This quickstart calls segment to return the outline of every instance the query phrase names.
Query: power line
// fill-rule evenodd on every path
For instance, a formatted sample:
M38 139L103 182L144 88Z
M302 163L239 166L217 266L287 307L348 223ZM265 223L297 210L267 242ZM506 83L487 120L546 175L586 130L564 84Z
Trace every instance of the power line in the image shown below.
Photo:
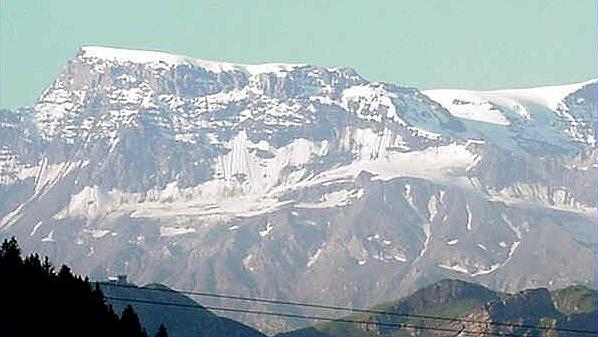
M206 297L230 299L244 301L273 304L295 306L342 311L383 315L400 317L415 318L455 322L485 324L518 328L546 330L585 334L596 335L595 331L580 330L576 329L560 328L512 323L500 322L490 322L471 319L441 316L402 313L367 309L336 306L309 303L277 300L220 294L203 292L185 291L168 288L169 289L157 288L141 288L134 285L120 284L105 282L98 282L105 285L143 290L167 292Z
M118 301L138 303L161 305L189 308L210 309L208 310L265 315L292 318L326 321L345 323L351 323L381 326L383 327L404 328L438 331L454 333L458 334L462 333L469 334L481 334L490 336L513 337L542 337L538 335L523 335L488 331L484 330L474 331L468 331L463 328L453 329L449 328L422 326L400 323L386 323L368 320L358 320L343 318L335 318L313 315L306 315L269 311L242 309L212 306L205 306L197 304L190 304L166 302L140 299L107 296L106 298L111 300Z

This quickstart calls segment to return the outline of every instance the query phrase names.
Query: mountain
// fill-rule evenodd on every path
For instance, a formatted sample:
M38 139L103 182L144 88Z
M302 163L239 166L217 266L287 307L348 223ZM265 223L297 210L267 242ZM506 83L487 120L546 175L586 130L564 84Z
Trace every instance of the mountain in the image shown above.
M150 331L157 331L161 323L167 327L169 336L219 336L260 337L265 335L256 330L235 321L216 315L188 297L160 284L149 284L142 287L138 287L132 284L102 283L101 288L110 303L118 311L130 304L138 314L142 325ZM137 302L128 302L124 300L115 300L111 298L133 299ZM172 305L162 304L167 303Z
M596 81L564 86L487 92L446 90L422 91L387 83L369 81L350 68L327 68L298 64L241 65L206 61L162 53L84 46L31 107L0 112L0 237L17 236L24 249L41 252L97 279L124 272L136 283L162 283L180 289L363 307L402 296L444 278L458 278L510 293L532 287L559 288L573 283L595 284L596 145L595 139ZM261 316L229 315L270 334L306 325L305 321Z
M578 332L559 331L554 329L564 329L582 331L596 331L596 291L582 286L575 286L551 292L544 288L530 289L514 294L498 293L478 285L456 280L443 280L419 290L403 299L382 304L371 308L375 313L361 313L348 316L342 319L356 321L361 323L333 322L320 323L314 326L277 335L281 337L349 336L479 336L512 334L522 336L584 336ZM563 310L560 306L565 298L568 304L577 308L573 311L567 309ZM546 329L535 329L528 326L549 327ZM445 318L459 318L463 321L451 320ZM392 327L402 323L405 327Z

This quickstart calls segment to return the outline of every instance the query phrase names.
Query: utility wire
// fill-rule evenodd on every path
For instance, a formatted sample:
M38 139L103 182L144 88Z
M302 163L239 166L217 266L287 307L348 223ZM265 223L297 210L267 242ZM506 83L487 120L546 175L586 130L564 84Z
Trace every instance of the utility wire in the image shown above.
M471 334L481 334L487 336L516 337L542 337L539 335L524 335L498 332L494 332L483 330L478 331L474 330L468 331L463 328L449 328L422 326L400 323L386 323L368 320L358 320L343 318L335 318L313 315L307 315L268 311L232 308L213 306L205 306L197 304L190 304L166 302L132 298L107 296L106 298L112 300L126 302L150 304L190 308L208 309L208 310L255 314L292 318L345 323L351 323L371 325L396 328L428 330L446 332L460 334L460 333Z
M518 328L546 330L596 335L595 331L551 327L501 322L491 322L462 318L429 315L401 313L366 309L326 305L309 303L277 300L220 294L203 292L185 291L173 289L153 288L147 288L139 287L134 285L120 284L108 282L98 282L98 283L116 287L131 288L142 290L157 291L199 296L206 297L230 299L244 301L273 304L295 306L342 311L383 315L399 317L415 318L446 321L452 322L456 321L464 323L470 323L485 324Z

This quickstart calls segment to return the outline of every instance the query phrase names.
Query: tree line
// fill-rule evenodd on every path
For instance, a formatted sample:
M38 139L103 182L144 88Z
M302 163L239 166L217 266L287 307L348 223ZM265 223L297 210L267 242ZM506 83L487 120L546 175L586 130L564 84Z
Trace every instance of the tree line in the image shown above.
M46 256L43 261L38 254L31 254L23 259L16 239L14 237L9 240L5 239L0 249L0 336L120 336L143 337L148 336L132 306L128 305L119 316L108 303L98 284L92 285L88 278L73 274L70 268L64 264L57 272ZM154 336L167 337L166 328L162 324Z

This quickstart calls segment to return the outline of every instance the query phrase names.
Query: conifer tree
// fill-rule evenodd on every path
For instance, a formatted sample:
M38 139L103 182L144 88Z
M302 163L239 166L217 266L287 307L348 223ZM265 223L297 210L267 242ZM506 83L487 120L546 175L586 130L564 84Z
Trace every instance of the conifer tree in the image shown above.
M166 328L164 325L165 324L160 324L160 325L156 334L155 337L168 337L167 329Z
M88 278L73 275L69 266L63 265L57 274L47 257L42 261L39 255L33 254L22 259L16 239L14 237L3 242L0 249L0 336L143 336L147 336L140 323L138 316L130 305L125 310L121 318L115 313L111 305L106 305L106 300L98 284L93 288Z
M135 312L130 304L123 310L121 317L121 325L123 332L130 336L144 336L146 335L143 330L140 323L138 315Z

